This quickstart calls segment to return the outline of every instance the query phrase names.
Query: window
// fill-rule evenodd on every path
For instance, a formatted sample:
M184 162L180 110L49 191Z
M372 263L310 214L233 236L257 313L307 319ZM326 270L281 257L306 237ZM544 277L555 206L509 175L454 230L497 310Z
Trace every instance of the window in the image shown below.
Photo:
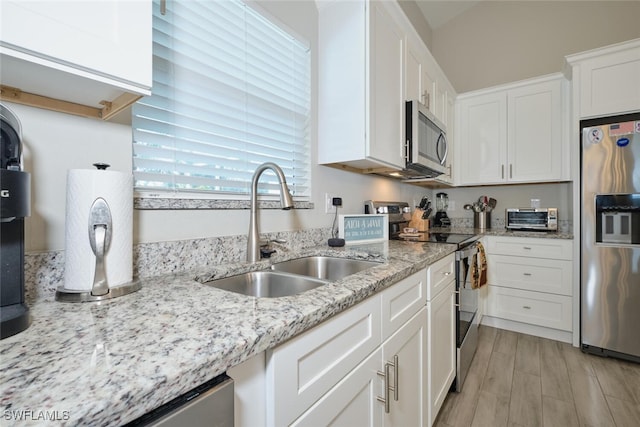
M153 94L137 102L133 108L133 170L136 189L189 198L185 193L196 193L244 195L249 193L253 173L257 166L268 161L278 164L284 171L291 193L297 198L308 199L310 195L309 129L310 125L310 48L241 2L236 0L219 1L166 1L166 14L161 14L159 1L154 2L153 33ZM276 176L266 172L260 179L259 194L279 194Z

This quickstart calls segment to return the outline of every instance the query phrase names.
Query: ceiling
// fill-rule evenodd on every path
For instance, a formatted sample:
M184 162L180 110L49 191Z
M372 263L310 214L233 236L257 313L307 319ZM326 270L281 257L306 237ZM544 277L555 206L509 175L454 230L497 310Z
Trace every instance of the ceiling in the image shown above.
M434 30L445 24L450 20L477 4L480 0L473 1L455 0L441 1L443 0L414 0L422 12L431 29Z

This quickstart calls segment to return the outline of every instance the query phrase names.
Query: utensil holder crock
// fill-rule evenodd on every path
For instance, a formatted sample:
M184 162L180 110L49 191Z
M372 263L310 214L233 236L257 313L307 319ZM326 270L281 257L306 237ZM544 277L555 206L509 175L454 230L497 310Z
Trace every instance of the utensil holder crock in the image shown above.
M490 228L491 218L490 212L474 212L474 228L478 229L483 230Z

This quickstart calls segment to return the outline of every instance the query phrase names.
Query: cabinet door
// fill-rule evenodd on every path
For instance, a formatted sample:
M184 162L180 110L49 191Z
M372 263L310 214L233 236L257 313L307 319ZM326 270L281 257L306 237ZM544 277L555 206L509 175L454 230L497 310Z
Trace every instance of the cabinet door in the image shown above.
M382 425L383 404L376 400L381 390L380 384L381 380L377 373L380 368L380 363L382 350L378 349L369 356L308 410L292 423L293 426L337 426L350 427L354 426L377 427Z
M405 57L405 67L404 71L405 81L405 100L418 100L423 103L421 98L422 94L421 80L422 76L423 61L417 47L407 38Z
M636 42L635 48L632 44L629 49L608 53L588 59L579 65L580 72L579 76L580 106L580 117L592 117L612 115L640 110L640 45Z
M508 168L508 182L527 182L557 180L561 179L562 151L562 94L561 79L520 87L508 91L508 132L507 136Z
M421 81L421 102L426 105L431 112L435 113L438 103L436 92L437 86L437 80L434 71L428 67L428 65L423 64L422 70Z
M271 350L267 351L267 372L266 376L267 396L267 424L275 426L288 425L335 385L381 344L381 325L380 314L381 298L379 294L374 296L354 306L338 315Z
M429 377L430 385L429 389L430 419L430 425L433 423L446 397L455 376L456 345L455 340L455 313L454 309L455 299L455 282L451 281L446 289L441 292L429 303Z
M151 64L152 10L150 1L3 1L1 17L2 36L2 45L22 54L32 56L31 63L45 61L49 65L57 62L64 71L70 66L78 70L78 73L92 72L96 77L107 76L123 83L148 89L152 86Z
M459 163L461 184L484 184L504 182L506 177L505 172L507 158L506 145L507 131L506 114L507 102L505 92L483 95L465 99L460 102L460 136L461 146L458 152L460 156Z
M455 145L456 141L455 128L455 98L451 92L447 92L446 101L446 119L447 135L448 153L445 164L447 169L446 173L438 177L438 181L444 182L450 184L454 184L454 177L453 173Z
M383 344L383 363L393 362L396 355L397 366L390 370L390 376L389 380L393 384L385 384L385 386L392 385L397 382L397 392L389 391L389 413L384 413L384 426L426 426L428 421L427 394L427 310L424 306L418 313Z
M404 107L403 58L404 34L402 30L385 9L385 5L381 2L371 1L370 40L370 92L371 102L370 107L368 156L388 164L401 168L405 166L404 153Z
M436 81L435 94L435 104L432 110L437 118L443 123L447 123L446 110L447 112L447 92L446 87L442 84Z

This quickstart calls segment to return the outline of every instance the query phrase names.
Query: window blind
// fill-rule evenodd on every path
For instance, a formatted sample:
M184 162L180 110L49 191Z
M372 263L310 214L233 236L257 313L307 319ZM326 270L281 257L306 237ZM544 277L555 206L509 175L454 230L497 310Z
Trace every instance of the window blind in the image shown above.
M249 194L253 173L257 166L268 161L276 163L283 169L292 195L302 199L310 197L309 129L310 125L310 53L308 47L243 3L237 0L209 1L166 1L166 14L161 14L159 2L154 2L153 31L153 94L140 100L133 106L133 170L136 190L173 193L199 192L214 194ZM267 172L260 179L259 194L278 194L278 183L274 174Z

